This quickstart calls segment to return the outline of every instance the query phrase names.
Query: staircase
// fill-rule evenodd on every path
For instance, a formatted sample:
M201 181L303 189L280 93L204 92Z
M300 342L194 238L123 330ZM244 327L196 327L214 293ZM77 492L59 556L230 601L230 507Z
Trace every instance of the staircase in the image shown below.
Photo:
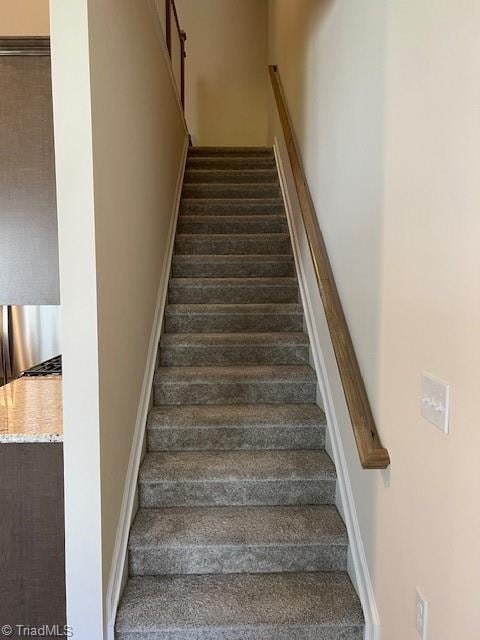
M336 473L325 449L325 416L317 404L317 378L309 363L309 350L287 224L272 150L267 148L193 148L189 151L160 351L160 364L154 380L154 405L149 418L147 434L148 449L139 474L139 508L129 540L129 578L117 613L116 638L120 640L362 640L364 625L361 608L346 571L348 543L345 527L335 507Z

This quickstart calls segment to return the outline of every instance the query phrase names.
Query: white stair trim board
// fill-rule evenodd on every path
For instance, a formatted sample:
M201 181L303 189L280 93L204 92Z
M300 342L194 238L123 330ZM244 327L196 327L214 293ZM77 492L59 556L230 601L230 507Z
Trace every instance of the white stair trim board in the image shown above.
M188 126L186 122L184 110L182 105L178 87L173 71L172 62L168 50L163 26L161 18L161 11L165 11L165 0L148 0L148 5L152 13L154 26L169 73L177 104L178 109L181 117L185 132L188 134Z
M173 253L175 236L182 192L183 181L189 145L188 135L186 135L182 152L176 186L174 203L168 232L167 249L162 268L149 344L134 433L124 488L120 515L118 523L107 592L107 640L114 640L114 628L117 609L122 590L126 580L128 571L127 548L130 530L137 508L137 483L139 468L145 449L146 427L149 410L152 404L153 384L154 375L157 364L158 351L167 296Z
M351 424L340 376L310 253L307 248L308 244L285 142L274 136L274 151L292 244L304 314L311 345L313 363L317 376L327 421L327 449L333 459L337 472L337 506L346 524L349 540L349 554L348 571L361 602L365 618L365 640L380 640L380 622L371 578L368 566L350 479L349 471L339 424Z

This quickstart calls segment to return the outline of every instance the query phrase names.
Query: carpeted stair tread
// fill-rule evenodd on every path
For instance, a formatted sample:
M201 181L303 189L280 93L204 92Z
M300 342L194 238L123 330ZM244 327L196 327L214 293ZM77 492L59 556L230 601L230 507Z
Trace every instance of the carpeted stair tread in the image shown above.
M331 544L346 545L347 539L345 526L334 505L294 505L285 506L211 507L179 507L168 509L140 509L130 533L129 548L142 547L163 546L167 547L221 545L235 546L256 545L290 545Z
M170 278L168 298L172 304L204 303L277 303L293 303L298 301L299 293L297 279L293 277L275 278Z
M189 198L183 197L180 204L180 216L189 214L192 215L202 214L219 215L237 215L284 214L284 205L282 197L278 196L273 198L244 197L241 199L236 198L232 199L224 198Z
M261 304L168 304L165 313L165 327L167 333L176 332L255 332L264 331L287 332L303 330L303 312L300 304L293 303Z
M154 384L182 383L180 384L211 383L222 385L233 384L239 382L257 383L276 382L283 382L316 383L316 373L309 365L285 366L258 366L246 367L242 366L202 367L161 367L156 370Z
M277 344L288 345L303 345L308 346L309 342L307 334L302 332L283 332L271 333L264 332L260 333L222 333L214 334L197 333L175 334L164 334L161 339L161 348L176 346L186 346L191 348L208 346L212 345L217 346L272 346Z
M211 451L189 452L151 452L146 455L140 471L140 483L149 483L158 481L169 482L178 482L185 481L197 483L212 481L219 482L237 480L252 482L259 480L332 480L336 478L335 469L328 455L322 450L302 450L292 451Z
M239 404L260 403L283 404L287 403L302 404L314 402L316 397L316 376L314 371L309 365L249 366L196 366L160 367L156 372L154 382L154 404Z
M209 168L205 169L191 168L187 168L185 173L184 184L207 183L232 184L233 183L243 184L252 183L276 183L278 179L276 168L260 169L246 169L242 168L234 169L215 169Z
M278 182L265 183L261 182L257 183L240 184L218 183L210 183L184 183L182 194L187 198L224 198L228 199L261 198L273 198L282 196Z
M271 169L275 168L275 159L273 155L263 156L250 156L240 155L236 156L232 155L228 156L224 156L206 155L207 156L189 157L187 161L187 170L192 169Z
M198 254L205 255L223 255L234 254L238 255L253 254L293 254L289 233L260 234L256 233L251 234L243 233L241 234L177 234L175 242L174 249L176 255L194 255Z
M309 364L309 344L308 337L304 332L251 333L206 333L164 334L161 339L160 362L161 366L195 366L250 365Z
M149 452L145 457L139 473L139 505L144 508L159 508L179 506L221 506L331 504L335 502L336 475L334 466L328 455L323 450L264 450L248 451L206 450L198 451Z
M227 156L258 157L274 157L273 148L271 147L257 147L253 146L249 147L234 147L212 146L197 146L189 148L189 158L201 157L204 156L210 157L215 156Z
M307 334L300 332L251 333L195 333L173 334L165 333L162 337L160 347L160 366L208 366L239 365L270 365L309 364L309 343Z
M288 254L272 255L265 254L255 255L222 255L177 255L173 257L172 266L172 277L295 277L295 272L293 256Z
M177 232L181 234L198 233L202 234L209 233L215 234L264 233L284 233L288 232L288 228L287 221L284 215L249 215L229 216L207 215L183 215L178 222Z
M242 574L207 576L137 577L128 581L117 617L116 628L118 640L251 640L362 640L364 623L360 603L347 574L343 572L312 572L276 574Z
M274 405L252 404L254 405L212 405L154 406L150 412L147 431L149 451L204 450L324 449L326 424L324 412L316 404Z
M295 428L310 428L315 429L325 426L325 414L317 404L299 405L256 405L227 405L210 407L199 405L177 407L171 406L159 406L153 407L149 417L148 424L148 429L188 429L193 427L200 429L215 427L225 429L244 427L250 428L259 427L273 430L287 426Z
M174 507L166 509L140 509L133 525L129 541L129 561L131 575L237 573L266 573L284 571L303 571L346 570L348 540L344 524L334 506L330 505L287 506L209 507Z

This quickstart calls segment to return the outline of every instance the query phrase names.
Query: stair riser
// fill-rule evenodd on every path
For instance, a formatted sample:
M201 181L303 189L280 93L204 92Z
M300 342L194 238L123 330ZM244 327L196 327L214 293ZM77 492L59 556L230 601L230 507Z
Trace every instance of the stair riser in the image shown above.
M201 215L205 214L216 215L279 215L284 214L284 205L281 199L277 198L273 199L232 200L222 199L187 199L183 198L180 207L180 215Z
M227 277L291 277L295 276L295 270L293 261L250 262L239 262L227 261L223 262L191 261L178 261L174 259L172 267L172 276L184 278L195 277L207 277L216 278Z
M154 388L154 398L155 404L170 405L193 404L244 404L257 403L276 404L280 403L291 404L307 404L316 402L316 384L311 382L297 382L235 383L231 384L227 383L174 383L156 382Z
M160 347L160 365L165 366L197 366L262 365L301 365L309 363L309 349L307 345L277 346L256 346L241 345L233 347L215 346L194 347L190 346Z
M278 198L282 195L278 184L247 184L243 185L199 184L184 184L182 195L185 198L219 198L234 199L257 198Z
M231 332L294 332L303 330L303 316L299 314L263 315L232 314L228 315L184 315L166 316L165 323L165 330L169 333L187 333L191 332L200 333Z
M148 447L149 451L175 451L188 450L192 451L221 450L292 450L323 449L325 445L325 427L284 427L266 428L249 426L251 427L224 428L147 429Z
M157 508L179 506L216 506L283 505L326 504L335 504L335 480L316 480L306 481L278 480L234 481L224 482L171 482L139 483L139 503L142 508Z
M249 170L241 169L232 170L224 169L220 170L210 169L187 169L184 181L184 185L213 183L222 184L246 184L273 183L277 182L278 178L277 171L270 169L260 169L257 168Z
M190 158L187 162L187 169L198 169L202 170L209 169L218 169L222 170L233 169L275 169L275 162L274 158L266 157L257 157L251 158L239 156L240 157L206 157Z
M222 220L205 220L200 216L191 217L187 220L180 218L177 229L177 233L182 234L222 234L257 233L261 234L284 233L288 233L288 226L285 219L279 219L275 216L266 216L266 220L253 221L249 220L242 221L237 219L233 221L228 219Z
M344 571L347 567L347 545L322 545L304 546L287 545L271 546L188 546L173 548L160 546L155 548L143 549L132 548L129 552L130 575L165 575L251 573L269 573L311 571Z
M251 286L227 286L219 285L218 287L182 286L174 285L169 287L168 299L171 304L226 304L230 303L234 304L251 303L295 303L299 301L298 286L263 286L254 284Z
M274 235L266 238L259 236L242 237L200 236L191 235L177 236L175 243L175 253L182 255L212 255L247 254L280 255L291 254L291 246L289 237L279 233L277 239Z

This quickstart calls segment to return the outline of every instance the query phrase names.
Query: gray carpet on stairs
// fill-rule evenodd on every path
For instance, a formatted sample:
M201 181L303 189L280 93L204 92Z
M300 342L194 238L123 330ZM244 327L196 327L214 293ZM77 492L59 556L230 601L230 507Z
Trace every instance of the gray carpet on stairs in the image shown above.
M120 602L116 624L116 640L362 640L365 625L360 604L346 571L348 544L346 528L335 506L336 470L325 449L326 418L317 403L317 379L310 365L309 349L290 240L272 148L192 147L188 156L157 370L154 381L154 404L147 423L147 450L138 478L139 508L129 537L129 578Z

